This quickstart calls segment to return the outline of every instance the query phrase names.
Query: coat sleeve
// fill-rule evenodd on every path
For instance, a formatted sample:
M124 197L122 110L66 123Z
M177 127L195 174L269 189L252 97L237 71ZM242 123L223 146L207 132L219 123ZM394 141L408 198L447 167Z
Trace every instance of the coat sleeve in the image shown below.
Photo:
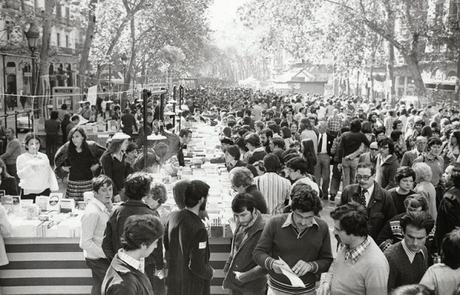
M396 267L394 266L395 262L392 256L393 255L388 255L386 251L384 254L388 261L389 265L388 286L387 284L388 291L392 291L396 286L396 282L398 275L398 271ZM392 265L393 263L393 267Z
M192 273L201 278L205 280L211 280L214 272L213 268L206 263L206 256L208 252L209 243L208 239L208 235L206 229L202 228L197 231L192 238L190 251L189 258L189 262L188 266Z
M396 207L394 205L393 200L390 194L386 191L384 191L385 199L385 208L383 212L385 213L385 221L387 221L389 220L396 215L397 215Z
M100 160L104 175L105 175L111 179L113 180L113 160L111 155L110 154L106 154L100 158L102 159ZM113 187L113 196L115 196L119 194L117 187L117 184L115 184L111 187Z
M333 261L333 257L331 247L331 243L329 229L326 224L324 232L321 249L318 255L318 259L311 261L318 266L318 267L315 272L316 274L320 274L324 272L327 272Z
M114 257L116 253L114 250L114 246L112 241L113 235L113 231L110 219L107 223L106 230L105 228L102 244L102 249L105 254L106 257L111 261Z
M260 266L265 269L271 270L271 265L275 259L270 256L272 252L273 242L275 232L274 229L274 224L273 220L269 220L263 230L260 238L256 247L253 252L253 258L254 262Z
M388 183L386 187L384 188L387 190L397 186L395 179L395 178L399 164L398 162L395 162L395 164L392 164L388 171L388 176L387 174L388 179Z
M81 231L80 242L79 244L80 248L90 253L94 256L101 257L106 256L101 247L94 243L94 234L99 218L98 214L94 212L89 212L83 215L81 222Z

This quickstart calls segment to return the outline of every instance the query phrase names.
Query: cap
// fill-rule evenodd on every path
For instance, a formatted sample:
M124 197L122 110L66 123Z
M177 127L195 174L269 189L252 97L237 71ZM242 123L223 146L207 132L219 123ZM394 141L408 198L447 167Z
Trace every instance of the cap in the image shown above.
M130 136L122 132L117 132L117 134L116 132L112 138L112 140L123 140L131 138Z
M372 142L370 145L371 150L373 147L374 149L378 148L378 143L376 142Z

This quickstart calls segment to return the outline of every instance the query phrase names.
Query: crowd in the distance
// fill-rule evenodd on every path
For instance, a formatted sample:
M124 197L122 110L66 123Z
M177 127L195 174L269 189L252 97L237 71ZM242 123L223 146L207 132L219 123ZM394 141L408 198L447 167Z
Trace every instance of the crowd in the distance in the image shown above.
M222 127L220 138L223 157L208 159L213 163L225 163L235 195L232 204L235 224L230 255L224 267L223 287L235 294L411 294L410 290L428 294L456 294L460 280L460 230L454 228L460 225L460 166L457 162L460 152L460 125L457 111L436 110L430 105L421 110L401 103L391 106L382 102L308 96L282 97L239 89L208 90L197 90L191 107L195 119L209 119ZM102 294L116 294L117 290L136 290L134 294L211 294L211 279L215 277L206 227L201 220L206 218L206 205L209 186L201 181L180 181L173 187L174 197L180 211L169 213L160 209L166 193L145 174L134 173L125 180L124 191L128 198L99 224L99 255L88 259L100 258L109 270L104 276L93 268L96 290L102 283ZM124 220L129 216L146 213L160 216L164 226L158 230L161 237L154 243L138 241L139 254L131 255L127 243L128 220L123 233ZM335 207L330 214L334 222L334 237L330 237L329 226L320 216L324 203ZM107 179L102 186L92 186L96 196L105 195L101 188L115 188L116 184ZM292 282L285 273L291 273L301 280ZM222 106L220 97L227 98L227 107ZM148 280L141 274L131 268L143 270ZM124 277L127 268L134 277ZM333 239L337 239L337 249L333 249ZM85 215L82 230L86 228ZM162 267L168 267L167 276Z

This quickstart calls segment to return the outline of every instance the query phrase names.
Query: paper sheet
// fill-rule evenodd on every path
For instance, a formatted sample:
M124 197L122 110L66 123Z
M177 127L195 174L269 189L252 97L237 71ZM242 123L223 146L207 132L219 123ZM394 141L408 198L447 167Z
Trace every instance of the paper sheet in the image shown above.
M282 273L290 280L292 286L295 287L301 287L305 288L305 284L303 282L291 269L286 262L279 257L279 261L283 264L281 268L282 269Z

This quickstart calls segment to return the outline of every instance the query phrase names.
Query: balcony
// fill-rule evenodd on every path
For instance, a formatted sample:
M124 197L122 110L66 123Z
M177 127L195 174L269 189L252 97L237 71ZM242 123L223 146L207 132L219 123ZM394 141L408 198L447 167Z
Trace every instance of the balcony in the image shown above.
M21 2L16 0L6 0L4 4L4 8L8 9L19 10L20 10L21 6Z

